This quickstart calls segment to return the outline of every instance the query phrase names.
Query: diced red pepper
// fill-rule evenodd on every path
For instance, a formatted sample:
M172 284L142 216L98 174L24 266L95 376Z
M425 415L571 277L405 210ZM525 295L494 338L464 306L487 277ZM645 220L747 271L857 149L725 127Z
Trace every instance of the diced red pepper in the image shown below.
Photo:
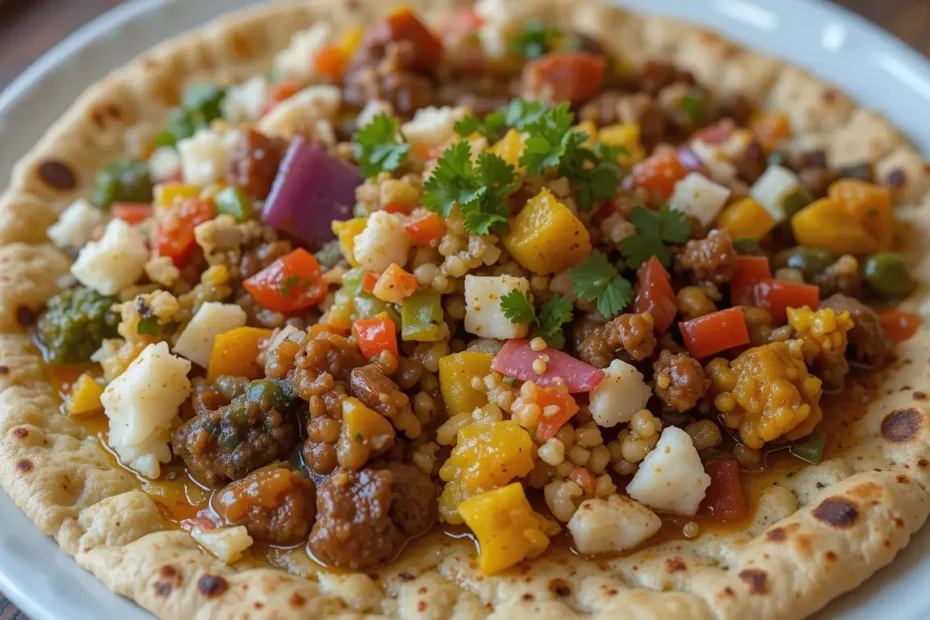
M327 286L323 279L321 266L313 254L299 247L289 254L277 260L268 267L252 276L243 282L243 286L260 305L272 311L288 313L304 309L319 303L326 296Z
M350 59L343 46L337 43L332 43L326 45L315 54L313 61L316 75L324 77L334 82L341 81L348 67Z
M902 342L907 340L913 336L919 329L922 323L921 315L893 310L887 310L879 314L881 324L889 338L895 342Z
M658 259L653 256L640 271L636 287L637 293L634 304L634 308L637 313L649 312L653 316L655 332L661 334L668 330L678 312L677 299L671 284L671 276Z
M395 359L399 358L396 327L391 319L386 316L380 315L372 318L355 321L352 326L352 333L356 340L363 355L368 359L379 356L384 351L389 352Z
M751 305L755 304L754 287L758 282L772 278L768 257L762 256L753 256L739 255L737 259L737 267L733 274L730 284L731 296L731 305Z
M577 103L590 99L599 93L604 82L606 63L604 57L584 52L552 52L525 65L523 72L525 85L533 92L544 93L553 100Z
M362 277L361 283L361 287L365 292L372 293L377 282L379 277L378 274L369 271L365 273Z
M634 166L631 177L633 188L642 188L666 198L671 196L678 181L684 178L689 172L679 159L677 152L673 149L666 149L656 153Z
M420 73L432 71L440 62L443 52L443 43L413 12L409 7L400 7L390 12L385 18L368 29L365 34L362 44L362 49L370 49L384 46L389 43L405 42L409 44L409 54L404 55L403 68Z
M711 483L707 490L703 504L704 511L716 520L723 521L733 521L745 518L748 514L747 505L740 478L739 466L736 460L728 459L712 461L705 464L705 472L711 477Z
M266 114L282 102L288 99L304 88L303 84L295 80L283 80L274 85L271 89L268 95L262 111L262 115Z
M445 226L441 218L436 213L430 212L428 214L405 225L405 229L408 234L413 240L422 245L429 245L442 239L445 234L446 230Z
M536 400L536 404L542 409L554 405L559 408L559 412L551 416L543 414L537 428L537 438L541 441L545 441L555 436L560 428L581 409L571 394L556 391L551 388L542 388Z
M153 209L151 204L145 203L114 203L111 207L111 211L113 215L131 225L138 224L152 217Z
M381 210L393 214L398 214L409 215L415 206L413 204L398 202L390 202L383 206Z
M215 213L215 207L212 201L198 198L192 198L182 202L177 209L164 209L157 215L159 219L153 231L153 245L156 255L170 257L178 268L182 267L196 249L194 230L198 225L211 219Z
M800 308L806 306L815 311L819 304L819 287L815 285L802 284L772 279L764 279L755 284L754 291L755 305L762 308L768 309L773 319L781 324L787 320L787 307Z
M690 354L697 359L702 359L724 350L749 343L749 336L742 308L737 306L705 315L689 321L679 323L684 343Z

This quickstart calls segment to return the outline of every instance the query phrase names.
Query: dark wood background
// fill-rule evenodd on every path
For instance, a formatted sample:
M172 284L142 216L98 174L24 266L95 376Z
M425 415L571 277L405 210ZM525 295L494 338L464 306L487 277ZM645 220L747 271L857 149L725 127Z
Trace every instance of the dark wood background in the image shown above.
M0 90L43 53L90 19L121 3L121 0L8 0L0 3ZM930 3L926 0L834 0L839 4L855 11L885 28L930 57ZM24 616L0 594L0 620L26 620Z

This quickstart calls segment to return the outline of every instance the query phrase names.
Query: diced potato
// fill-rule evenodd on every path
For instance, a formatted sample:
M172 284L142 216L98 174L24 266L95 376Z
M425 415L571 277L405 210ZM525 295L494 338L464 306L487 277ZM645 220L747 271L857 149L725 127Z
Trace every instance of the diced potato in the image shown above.
M466 312L464 322L466 332L485 338L508 339L525 337L528 333L529 324L514 324L505 316L501 307L501 298L515 290L525 294L529 292L529 281L525 278L507 275L497 276L479 276L465 275L465 286Z
M535 514L525 496L522 484L514 483L503 488L482 493L459 504L458 509L465 522L476 536L480 547L479 568L483 573L490 574L502 571L525 559L538 556L548 547L549 539L543 531L542 518Z
M519 160L522 155L525 148L525 144L521 133L514 129L510 129L504 136L488 150L497 155L507 163L514 167L516 170L520 170Z
M786 215L784 208L784 203L787 198L802 188L800 181L795 173L779 165L771 165L753 185L750 190L750 196L765 208L776 222L784 221Z
M314 138L330 144L335 142L335 136L332 128L332 124L340 107L342 94L340 88L330 85L313 85L302 90L277 105L258 121L257 126L258 130L267 135L290 139L300 135Z
M710 145L701 140L695 140L690 143L691 149L708 171L711 177L715 182L722 183L727 183L731 182L737 178L737 168L727 159L719 146Z
M417 110L412 120L403 124L401 130L404 135L410 143L428 148L432 148L444 145L455 136L454 127L455 123L466 115L466 109L458 107L454 108L447 106L439 107L428 106Z
M678 427L667 427L663 431L657 444L641 463L637 472L626 489L630 497L654 509L663 510L685 515L695 515L710 483L710 477L705 473L703 465L688 433Z
M243 554L255 541L249 536L246 526L240 526L211 529L205 529L196 526L189 532L197 543L224 563L230 565L241 559Z
M597 133L597 140L604 145L622 147L628 152L620 156L618 163L624 166L630 166L643 160L646 154L641 141L641 127L633 122L628 124L616 124L603 127Z
M367 225L354 236L354 244L352 248L352 254L357 265L379 273L384 271L393 263L403 266L407 261L407 257L412 241L404 228L403 220L400 216L382 211L375 211L367 220ZM342 239L340 234L340 243Z
M163 179L173 178L182 173L181 160L176 148L172 146L163 146L155 149L149 157L149 166L152 177L156 182Z
M532 198L513 220L510 231L503 239L504 246L515 260L523 267L539 275L546 275L564 271L582 262L591 252L590 236L586 228L573 212L560 202L549 190L544 188Z
M262 343L272 335L272 330L252 327L243 326L224 332L216 337L212 351L210 355L207 376L207 380L212 383L218 378L225 375L232 376L247 377L251 379L261 378L263 370L256 361Z
M71 273L84 285L104 295L115 295L123 289L136 283L143 274L145 265L149 257L146 240L143 234L122 220L114 219L107 225L103 237L98 241L89 243L81 250L77 259L71 268Z
M567 527L572 536L576 549L582 553L597 553L620 552L634 548L654 535L661 527L662 521L655 513L633 500L623 495L613 495L606 499L588 499L581 503L568 523Z
M612 427L629 421L635 413L645 408L652 392L649 386L645 383L643 375L633 366L620 360L613 360L605 370L605 378L590 392L589 411L599 426Z
M708 226L717 216L726 203L731 193L729 189L712 181L700 173L692 172L676 183L673 194L669 201L671 207L697 219L704 227Z
M104 387L100 384L96 382L90 374L84 372L72 386L70 398L67 405L67 410L70 415L75 416L80 416L96 412L102 410L103 406L101 402L101 397L104 391Z
M83 199L78 199L62 212L57 222L47 229L47 234L50 240L58 247L78 250L91 240L96 229L104 224L107 218L102 211Z
M726 207L717 218L719 228L727 232L734 238L750 238L758 241L767 235L775 226L776 222L769 212L751 197L746 197Z
M439 378L440 388L449 417L461 414L471 414L476 408L484 406L488 401L486 393L473 388L471 384L474 378L481 380L490 372L493 355L486 353L464 351L439 358Z
M202 367L208 367L211 356L217 337L229 331L245 325L247 318L245 311L238 305L215 302L209 302L202 305L180 335L174 347L174 351Z

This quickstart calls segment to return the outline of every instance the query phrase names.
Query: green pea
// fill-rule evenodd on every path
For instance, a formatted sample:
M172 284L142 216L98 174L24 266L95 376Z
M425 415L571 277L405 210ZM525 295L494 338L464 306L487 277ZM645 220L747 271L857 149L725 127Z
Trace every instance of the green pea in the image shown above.
M786 267L802 270L805 280L809 281L821 274L831 265L838 260L838 256L829 250L799 246L778 252L772 264L775 269Z
M813 202L813 198L806 188L799 188L788 195L783 199L782 206L786 217L790 218L799 211Z
M733 247L739 255L748 255L755 256L764 255L765 253L761 246L756 240L749 237L741 237L733 240Z
M908 267L904 258L901 254L892 252L880 252L867 257L863 263L861 269L863 280L870 291L876 296L883 300L891 300L903 298L913 290L914 284Z
M252 199L244 193L241 189L234 187L226 187L217 193L214 198L215 204L219 213L233 216L237 222L243 222L255 217L255 212Z
M148 163L144 161L132 159L114 161L98 172L95 179L93 202L101 209L108 210L114 202L150 203L153 199L153 184Z

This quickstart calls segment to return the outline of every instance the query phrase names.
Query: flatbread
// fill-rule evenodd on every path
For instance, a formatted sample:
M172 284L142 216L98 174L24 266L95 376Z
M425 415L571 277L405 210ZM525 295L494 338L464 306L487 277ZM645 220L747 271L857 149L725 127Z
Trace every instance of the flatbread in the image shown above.
M471 542L432 535L415 542L388 568L365 574L318 573L305 554L282 554L278 568L224 565L202 550L186 532L172 530L130 473L114 467L101 442L60 412L37 350L21 326L57 291L70 259L47 243L43 232L67 204L89 192L94 170L155 134L186 84L204 78L231 82L267 68L275 51L286 46L292 34L324 19L338 29L370 21L383 3L374 0L316 1L247 11L161 45L89 89L16 167L9 189L0 198L0 482L21 509L80 564L113 590L164 618L383 616L406 618L632 618L795 618L809 615L888 564L930 513L930 331L923 331L899 347L899 360L865 416L849 430L848 449L829 461L777 478L762 497L752 523L743 529L654 545L625 557L595 562L555 550L497 576L480 574ZM923 159L881 115L859 108L843 93L801 70L744 49L694 26L576 0L531 0L545 14L590 33L635 62L656 57L680 62L712 87L743 95L788 114L803 140L825 146L833 163L874 162L881 178L898 178L899 199L911 205L898 213L919 279L930 280L930 265L923 250L930 235L930 173ZM429 16L448 11L451 0L410 3ZM921 309L923 296L908 303Z

